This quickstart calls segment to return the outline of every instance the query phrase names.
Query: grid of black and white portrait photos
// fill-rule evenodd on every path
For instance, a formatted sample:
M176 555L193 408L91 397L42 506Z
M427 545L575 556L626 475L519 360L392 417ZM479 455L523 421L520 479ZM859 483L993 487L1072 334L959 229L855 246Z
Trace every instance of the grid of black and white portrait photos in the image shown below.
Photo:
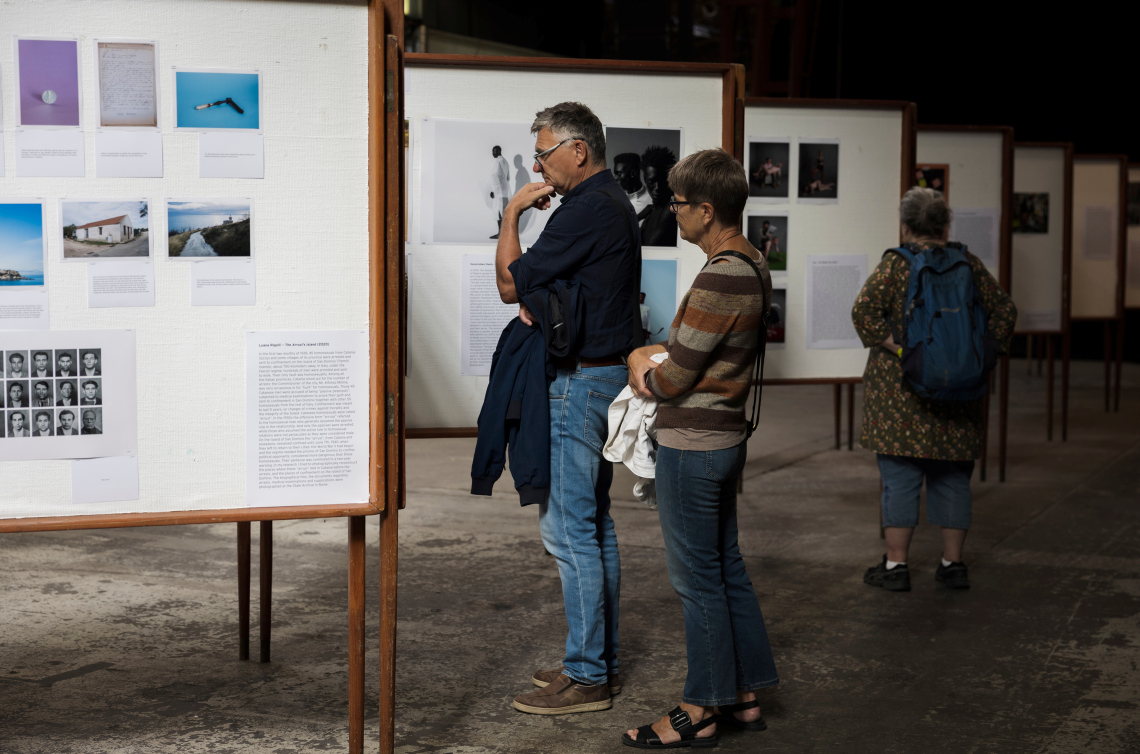
M11 440L27 438L99 435L104 432L103 401L103 349L76 347L60 349L24 349L0 351L3 374L3 425L0 429L0 438Z

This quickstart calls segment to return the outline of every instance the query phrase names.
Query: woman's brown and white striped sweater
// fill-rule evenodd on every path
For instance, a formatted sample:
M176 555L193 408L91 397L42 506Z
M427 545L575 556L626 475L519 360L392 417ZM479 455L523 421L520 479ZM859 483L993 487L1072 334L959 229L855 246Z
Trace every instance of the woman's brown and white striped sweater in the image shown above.
M658 428L679 428L739 431L747 427L744 411L751 385L760 328L771 301L771 278L765 259L755 262L763 277L763 283L744 261L730 256L719 259L701 272L683 299L671 327L667 348L669 358L647 375L646 384L659 400L656 424Z

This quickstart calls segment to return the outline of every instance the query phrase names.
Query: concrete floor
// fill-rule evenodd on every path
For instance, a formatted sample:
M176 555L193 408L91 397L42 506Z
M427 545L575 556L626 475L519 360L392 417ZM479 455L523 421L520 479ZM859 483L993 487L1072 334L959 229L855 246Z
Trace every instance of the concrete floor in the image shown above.
M938 530L920 526L910 559L915 591L896 595L863 586L860 573L879 559L876 467L869 452L833 450L830 387L787 387L766 389L762 432L753 439L740 508L742 547L764 611L782 683L762 696L767 732L723 734L722 751L965 752L1140 752L1140 367L1128 365L1120 414L1104 414L1099 364L1075 364L1069 442L1044 440L1044 382L1018 362L1012 370L1009 482L975 481L974 526L965 550L974 588L961 594L936 588L932 575L940 552ZM275 528L274 662L237 662L234 525L0 535L0 753L188 752L276 754L346 750L345 521L280 522ZM558 664L565 631L557 569L538 541L536 510L520 508L507 478L492 499L467 495L471 440L409 441L408 504L401 521L397 751L405 754L499 752L617 752L621 730L654 720L677 703L686 670L679 601L668 584L657 515L632 499L630 474L619 469L612 491L624 572L621 637L625 688L610 711L553 718L523 715L508 706L536 668ZM376 528L369 522L369 669L367 750L376 750Z

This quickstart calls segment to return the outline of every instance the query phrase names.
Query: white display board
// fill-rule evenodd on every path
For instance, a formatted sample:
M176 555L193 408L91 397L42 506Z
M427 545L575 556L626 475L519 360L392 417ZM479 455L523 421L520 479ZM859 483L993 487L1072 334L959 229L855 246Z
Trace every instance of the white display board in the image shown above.
M786 275L773 275L774 288L786 288L785 343L768 351L765 368L765 380L820 380L861 378L867 362L867 348L809 347L807 291L809 255L861 257L868 275L880 261L885 251L899 244L898 206L902 191L905 145L911 143L905 103L889 108L863 108L840 101L829 107L759 105L746 102L744 121L745 165L751 175L758 167L749 164L750 142L790 142L789 163L782 168L789 195L785 203L750 198L745 220L750 216L784 216L788 227ZM837 201L828 203L804 202L800 197L799 143L824 144L835 141L839 141ZM836 316L843 309L848 319L858 288L838 302L831 301Z
M489 238L482 244L421 243L428 235L421 230L423 201L423 138L425 119L456 119L530 124L538 110L567 100L586 103L607 127L682 129L682 156L707 148L723 147L724 79L721 71L678 73L637 72L633 65L619 70L564 68L536 70L531 66L434 65L408 58L405 70L405 115L410 127L407 254L409 272L405 422L407 429L474 428L488 383L488 376L463 376L462 318L464 257L482 254L493 261L496 241ZM680 292L686 290L707 259L698 248L679 240L676 249L645 248L642 259L678 259L677 285Z
M0 183L2 195L44 197L48 243L47 272L52 330L134 330L137 346L139 500L130 503L72 503L71 461L31 461L0 464L0 518L236 508L246 507L246 332L265 330L367 330L369 326L368 201L368 6L361 2L249 0L181 0L169 3L150 0L42 0L5 4L0 16L0 79L9 170ZM93 154L98 103L92 39L128 37L155 40L160 46L159 98L165 177L96 179L94 159L86 160L86 178L15 178L11 114L16 111L12 35L79 37L84 139L88 155ZM88 309L86 264L63 264L59 199L148 199L151 209L149 231L154 235L155 303L154 307ZM190 307L192 265L167 259L164 197L250 197L257 210L252 231L256 246L256 303L251 306ZM264 134L264 180L199 178L198 133L173 130L173 67L254 70L261 73L260 131Z
M1013 136L1007 131L927 130L919 126L916 143L916 165L936 164L948 166L947 187L948 200L955 214L950 240L963 242L981 259L994 278L1000 281L1001 246L1006 229L1002 216L1003 199L1009 190L1004 167L1005 142Z
M1125 166L1121 159L1113 157L1078 157L1074 158L1073 187L1072 319L1090 319L1095 320L1116 319L1122 316L1119 295L1121 260L1124 245L1119 226L1125 207L1121 205L1121 181L1125 179Z
M1011 294L1018 309L1017 334L1060 334L1065 328L1064 304L1067 298L1065 273L1066 259L1071 240L1068 206L1071 199L1065 177L1070 169L1071 149L1068 145L1028 145L1014 145L1014 214L1019 212L1019 195L1047 195L1047 221L1042 228L1025 222L1032 232L1022 232L1019 228L1012 233Z
M1129 222L1127 232L1125 293L1125 307L1131 309L1140 308L1140 167L1130 165L1128 173L1129 188L1128 199Z

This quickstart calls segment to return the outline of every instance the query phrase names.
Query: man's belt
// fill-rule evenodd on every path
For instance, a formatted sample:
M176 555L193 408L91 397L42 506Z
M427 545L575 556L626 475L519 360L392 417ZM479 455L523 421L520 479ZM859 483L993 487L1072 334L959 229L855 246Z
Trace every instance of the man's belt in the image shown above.
M580 358L571 356L563 357L554 361L556 368L561 369L574 370L579 364L583 368L590 368L614 366L621 365L624 363L620 354L612 354L607 356L596 358Z

